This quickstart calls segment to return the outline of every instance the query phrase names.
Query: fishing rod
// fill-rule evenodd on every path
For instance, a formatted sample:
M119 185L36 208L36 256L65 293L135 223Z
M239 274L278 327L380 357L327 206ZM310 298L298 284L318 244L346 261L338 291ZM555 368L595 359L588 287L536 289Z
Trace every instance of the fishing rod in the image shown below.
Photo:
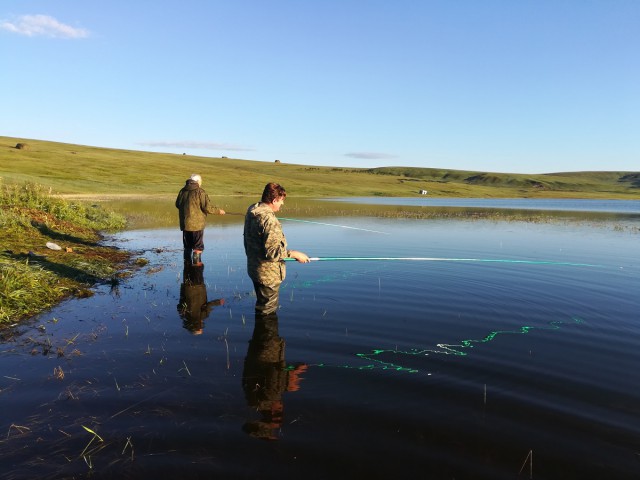
M464 258L421 257L309 257L309 261L402 261L457 262L505 263L516 264L550 265L576 266L589 267L594 267L599 266L593 264L539 260L496 259ZM375 233L390 234L385 232L335 224L283 217L278 217L279 220L295 221L314 224L352 229ZM284 261L297 261L293 258L285 258ZM240 213L227 213L233 215L244 215Z
M578 266L587 267L596 267L597 265L582 263L564 262L540 260L495 259L469 258L454 258L432 257L309 257L309 261L401 261L446 262L472 262L495 263L527 264L550 265ZM295 258L285 258L284 261L295 261Z

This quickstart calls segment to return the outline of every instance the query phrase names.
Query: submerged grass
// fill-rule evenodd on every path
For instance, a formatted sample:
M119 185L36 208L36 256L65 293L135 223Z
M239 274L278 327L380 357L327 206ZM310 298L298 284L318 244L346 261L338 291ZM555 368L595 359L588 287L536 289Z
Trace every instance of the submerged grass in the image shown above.
M292 196L285 203L278 216L305 219L312 219L345 217L365 217L390 219L439 220L485 220L501 222L521 221L535 223L592 223L596 225L618 225L621 230L639 231L638 222L640 215L603 212L559 211L520 209L497 209L474 207L436 207L347 203ZM175 195L157 196L151 199L142 197L134 200L127 196L115 196L101 197L94 199L105 207L122 215L127 218L127 228L134 229L165 228L178 228L178 213L174 205ZM242 223L248 206L259 200L259 197L251 196L212 197L215 204L228 212L223 216L213 215L208 218L210 226Z
M101 245L101 231L112 231L124 228L125 220L123 216L104 209L98 205L88 205L55 197L49 189L33 183L28 183L21 185L0 185L0 224L3 234L0 243L0 325L13 323L51 307L69 295L86 296L91 295L90 287L99 282L116 281L130 254L115 248Z

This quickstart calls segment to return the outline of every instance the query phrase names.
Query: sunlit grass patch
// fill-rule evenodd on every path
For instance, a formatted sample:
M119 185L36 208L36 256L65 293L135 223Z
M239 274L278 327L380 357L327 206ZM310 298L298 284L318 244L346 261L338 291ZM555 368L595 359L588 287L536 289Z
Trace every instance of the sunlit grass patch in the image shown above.
M25 218L30 218L34 221L49 226L57 227L64 231L65 229L76 230L80 227L96 230L116 230L124 228L126 222L124 217L113 212L104 210L99 204L90 205L78 202L70 202L62 198L54 196L52 191L41 185L30 183L20 185L12 184L3 184L0 199L0 207L23 223Z
M124 217L99 207L70 202L52 195L50 190L36 184L0 185L0 223L3 233L0 243L0 323L14 322L49 308L67 296L86 292L89 286L102 281L108 281L118 275L120 270L129 257L127 252L100 245L100 231L124 228L125 222Z

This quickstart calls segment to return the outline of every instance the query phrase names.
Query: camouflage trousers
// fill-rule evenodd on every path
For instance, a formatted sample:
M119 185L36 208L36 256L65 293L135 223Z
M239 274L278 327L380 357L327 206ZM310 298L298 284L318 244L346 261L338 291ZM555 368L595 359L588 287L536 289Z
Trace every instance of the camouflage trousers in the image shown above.
M255 312L266 315L274 313L277 311L279 302L279 290L280 284L273 286L269 286L253 281L256 297Z

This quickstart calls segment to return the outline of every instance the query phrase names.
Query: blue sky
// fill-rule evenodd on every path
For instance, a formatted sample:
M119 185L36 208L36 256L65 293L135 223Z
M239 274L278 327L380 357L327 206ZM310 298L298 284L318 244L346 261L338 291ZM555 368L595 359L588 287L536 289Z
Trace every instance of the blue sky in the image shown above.
M0 6L0 91L2 95L0 135L118 148L341 167L414 166L498 172L537 173L591 170L640 170L640 1L634 0L199 0L111 0L105 3L82 0L3 0Z

